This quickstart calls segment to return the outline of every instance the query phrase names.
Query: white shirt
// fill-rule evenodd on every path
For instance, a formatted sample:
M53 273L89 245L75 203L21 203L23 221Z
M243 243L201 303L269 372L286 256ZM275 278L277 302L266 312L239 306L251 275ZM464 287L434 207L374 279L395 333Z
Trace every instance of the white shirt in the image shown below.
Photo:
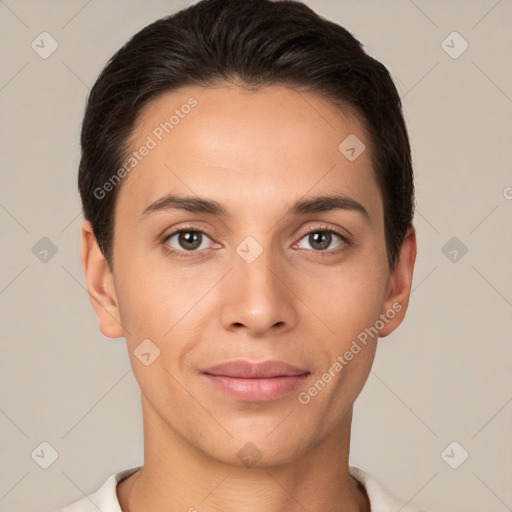
M117 496L116 490L117 484L137 471L142 467L138 466L111 475L101 487L97 491L66 507L57 512L99 512L122 512ZM355 467L349 466L349 471L351 475L363 485L369 498L371 508L371 512L423 512L413 507L406 504L395 497L368 474L362 470Z

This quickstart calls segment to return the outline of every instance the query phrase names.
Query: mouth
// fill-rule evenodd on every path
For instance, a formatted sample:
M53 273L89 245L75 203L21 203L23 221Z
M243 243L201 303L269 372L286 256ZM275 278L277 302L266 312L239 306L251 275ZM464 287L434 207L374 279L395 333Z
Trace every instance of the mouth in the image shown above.
M311 373L307 370L302 369L281 361L271 360L260 362L253 362L240 360L223 363L210 367L202 372L206 379L216 390L242 401L251 401L264 402L278 399L288 394L301 386Z

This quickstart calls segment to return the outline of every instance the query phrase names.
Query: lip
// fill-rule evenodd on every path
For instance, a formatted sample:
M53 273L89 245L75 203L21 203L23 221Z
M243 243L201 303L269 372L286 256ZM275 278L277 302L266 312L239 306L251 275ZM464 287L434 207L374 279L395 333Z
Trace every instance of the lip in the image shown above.
M274 360L268 360L260 362L253 362L245 360L235 360L223 363L207 368L203 373L219 376L223 376L237 378L256 378L260 379L287 376L295 376L309 373L308 371L291 365L282 361Z
M310 373L310 372L281 361L271 360L260 362L253 362L242 360L236 360L223 363L210 367L202 372L208 381L217 389L240 400L264 402L280 398L301 386Z

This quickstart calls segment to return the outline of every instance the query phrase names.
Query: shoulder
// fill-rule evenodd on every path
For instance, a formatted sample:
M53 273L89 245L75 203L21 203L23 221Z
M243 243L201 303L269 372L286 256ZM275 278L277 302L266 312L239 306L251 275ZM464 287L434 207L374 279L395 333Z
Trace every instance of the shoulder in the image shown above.
M371 508L371 512L395 512L399 510L402 512L425 512L414 507L414 506L399 499L385 488L370 475L364 471L351 465L349 468L350 474L364 486L370 502Z
M93 493L84 497L78 501L57 511L57 510L51 512L98 512L98 509L104 512L122 512L117 496L116 488L118 483L127 478L132 474L139 470L141 466L128 469L110 475L101 487ZM350 465L349 470L351 475L362 484L365 489L369 499L371 507L371 512L396 512L398 509L401 512L424 512L405 502L397 498L366 472Z
M98 512L99 509L103 512L122 512L117 496L116 488L118 483L140 469L141 465L115 473L109 476L105 482L96 491L69 505L53 512Z

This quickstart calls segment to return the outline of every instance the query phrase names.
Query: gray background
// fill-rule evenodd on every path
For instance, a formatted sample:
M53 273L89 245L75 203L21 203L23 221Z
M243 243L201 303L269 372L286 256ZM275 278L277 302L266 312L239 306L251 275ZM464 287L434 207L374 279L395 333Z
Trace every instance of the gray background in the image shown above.
M419 248L410 308L404 324L390 337L380 341L375 365L355 407L351 464L366 470L397 495L431 512L503 512L512 510L512 410L511 361L512 293L511 280L512 141L511 0L445 1L438 0L354 1L308 0L307 5L350 30L372 55L388 66L401 94L413 148L418 206L415 219ZM0 510L13 512L47 510L68 504L97 489L110 474L143 463L143 445L139 390L131 370L124 341L107 339L101 334L84 286L79 253L80 204L76 184L79 130L86 95L107 59L133 34L147 24L186 5L186 1L39 1L0 0L0 31L2 54L0 77L0 114L2 119L0 213L1 235L0 302L2 319L0 389ZM46 30L58 43L58 49L45 60L30 46ZM35 453L52 453L42 442L49 442L59 457L45 470ZM470 46L454 59L463 47L463 40L449 35L456 30ZM47 236L58 252L42 252L49 247Z

